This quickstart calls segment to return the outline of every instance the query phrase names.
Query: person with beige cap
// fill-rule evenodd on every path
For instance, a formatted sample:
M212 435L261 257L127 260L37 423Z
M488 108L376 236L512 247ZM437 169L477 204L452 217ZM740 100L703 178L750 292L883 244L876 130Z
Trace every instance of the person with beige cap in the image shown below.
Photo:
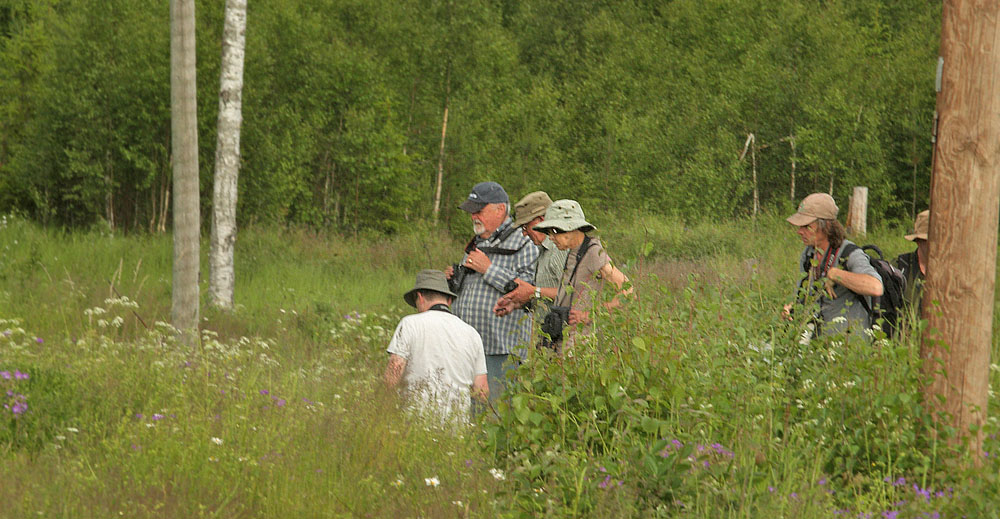
M549 206L542 221L534 226L535 230L546 233L559 249L568 251L553 307L543 325L543 331L554 338L553 331L561 331L563 323L571 326L568 340L564 340L563 349L571 347L577 335L585 335L591 332L593 297L610 283L616 291L615 297L603 305L609 310L621 305L620 296L632 293L632 288L625 289L628 278L614 265L599 240L585 234L597 228L587 221L579 203L573 200L559 200ZM548 330L547 326L558 321L558 330ZM558 341L554 341L555 349L559 349Z
M896 259L896 265L902 272L906 280L906 286L903 298L905 307L920 309L922 289L926 276L929 248L928 236L930 212L926 209L916 216L913 233L905 235L905 239L916 243L917 247L914 251L899 255Z
M846 231L836 218L839 210L833 198L826 193L814 193L803 199L796 212L786 220L797 228L797 232L805 247L800 257L799 266L805 275L796 302L806 307L806 302L817 302L819 309L813 321L813 335L820 336L846 333L857 335L870 328L872 324L868 310L871 306L870 297L883 295L883 287L881 278L870 262L864 251L856 247L844 258L840 257L846 246L851 243L846 237ZM795 304L787 304L784 308L784 315L790 319Z
M475 329L451 313L450 305L457 295L450 290L444 273L437 270L423 270L417 274L414 288L404 294L403 300L419 312L401 319L387 348L389 357L384 376L387 387L395 388L403 382L415 408L447 421L469 422L471 408L470 393L478 400L485 400L489 392L485 356L481 337Z
M534 229L537 224L543 221L546 210L553 202L545 191L535 191L525 196L515 204L515 217L513 225L520 228L523 235L529 238L538 248L539 253L536 265L534 285L517 279L518 288L506 294L497 301L494 311L497 315L505 315L531 301L535 302L533 309L537 318L543 318L548 306L541 302L545 300L551 301L556 298L558 285L560 280L568 251L560 250L547 235Z

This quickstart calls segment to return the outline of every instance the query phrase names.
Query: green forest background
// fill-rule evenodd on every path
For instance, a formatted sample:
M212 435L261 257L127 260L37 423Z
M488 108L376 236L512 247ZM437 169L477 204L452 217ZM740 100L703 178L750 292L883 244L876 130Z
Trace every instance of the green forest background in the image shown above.
M941 5L930 0L668 0L650 1L462 0L250 0L248 12L239 204L239 222L310 226L335 232L388 231L430 219L445 105L449 108L441 218L458 227L468 223L454 209L475 181L499 180L515 198L534 189L581 200L588 212L628 210L694 221L745 216L752 210L752 157L737 160L750 132L756 136L755 158L762 206L782 211L807 193L831 188L843 207L853 185L868 185L871 221L906 221L927 206ZM47 225L84 229L98 224L131 233L169 227L170 148L169 3L132 0L0 0L0 213L15 212ZM224 1L197 2L198 99L202 209L210 210ZM795 163L796 192L789 185Z

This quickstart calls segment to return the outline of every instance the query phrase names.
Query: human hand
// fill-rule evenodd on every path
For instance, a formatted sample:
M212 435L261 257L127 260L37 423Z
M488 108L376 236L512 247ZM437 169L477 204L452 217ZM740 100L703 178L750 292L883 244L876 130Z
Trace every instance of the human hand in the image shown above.
M504 297L509 299L518 307L522 306L533 298L535 290L535 286L524 281L519 278L515 278L514 280L517 284L517 288L506 294Z
M454 274L454 267L449 265L449 266L444 269L443 272L446 278L447 279L451 279Z
M465 266L481 274L485 273L491 264L491 260L481 251L477 248L468 253L465 262Z
M572 325L579 324L588 324L591 322L590 317L588 311L578 310L570 310L569 315L568 324Z
M502 317L511 313L519 306L515 304L508 296L503 296L498 300L493 309L494 314L500 317Z
M782 317L786 320L793 320L792 312L793 306L792 302L784 305L782 313Z
M834 290L836 282L833 278L830 277L830 273L828 270L827 276L822 280L824 290L827 296L831 299L835 299L836 295ZM832 271L833 269L829 269Z

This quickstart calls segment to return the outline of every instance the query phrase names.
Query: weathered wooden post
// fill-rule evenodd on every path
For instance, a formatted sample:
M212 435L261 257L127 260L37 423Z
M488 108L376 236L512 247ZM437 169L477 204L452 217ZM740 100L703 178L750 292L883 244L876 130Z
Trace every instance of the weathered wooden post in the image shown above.
M868 191L868 187L854 187L852 195L850 199L847 220L847 230L855 235L866 236L866 222Z
M925 405L938 416L943 416L961 437L968 438L976 465L982 461L982 425L986 421L994 299L1000 183L1000 43L1000 3L995 0L950 0L944 2L937 101L939 119L931 187L931 205L928 270L923 303L924 316L928 321L921 348L924 372L932 381L926 390Z

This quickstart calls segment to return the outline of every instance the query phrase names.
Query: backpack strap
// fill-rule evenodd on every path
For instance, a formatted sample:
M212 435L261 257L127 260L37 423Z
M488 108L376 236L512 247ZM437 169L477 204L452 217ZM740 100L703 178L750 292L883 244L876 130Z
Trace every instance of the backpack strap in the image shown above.
M876 250L881 258L881 251L877 246L871 245L863 247L858 246L852 242L848 242L842 247L838 261L842 268L850 272L847 268L847 261L852 253L856 250L860 249L867 255L866 249L870 247ZM873 309L867 296L861 295L851 291L855 298L860 300L862 304L868 313L872 315Z

